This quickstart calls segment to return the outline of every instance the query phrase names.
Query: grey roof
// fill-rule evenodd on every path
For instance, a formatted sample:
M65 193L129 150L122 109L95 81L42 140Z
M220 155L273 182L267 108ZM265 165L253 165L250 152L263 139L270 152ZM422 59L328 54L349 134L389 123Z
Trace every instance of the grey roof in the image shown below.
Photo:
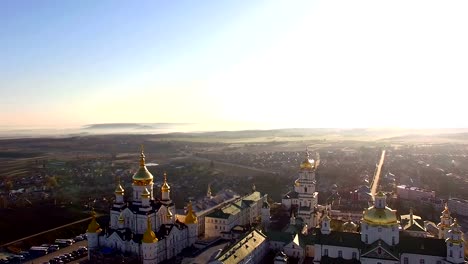
M314 243L325 245L339 246L344 247L357 248L361 248L363 243L361 241L361 235L358 233L344 232L336 231L332 231L329 235L321 234L320 229L316 229L316 242Z
M398 246L401 253L421 254L426 255L445 257L447 256L446 245L445 240L441 239L429 238L408 236L400 235L400 242Z
M283 199L297 199L299 195L296 191L291 191L289 192L283 196Z

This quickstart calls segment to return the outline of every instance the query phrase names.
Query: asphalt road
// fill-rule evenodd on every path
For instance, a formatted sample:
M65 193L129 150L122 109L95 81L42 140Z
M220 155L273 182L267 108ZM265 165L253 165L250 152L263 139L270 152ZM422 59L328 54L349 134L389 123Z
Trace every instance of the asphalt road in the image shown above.
M57 251L35 259L28 261L22 263L27 264L41 264L45 262L47 262L57 256L64 255L62 254L70 253L75 250L82 246L86 246L87 248L87 240L83 240L75 243L72 245L64 248Z
M371 189L371 195L373 196L376 194L380 179L381 170L384 163L385 155L385 150L383 150L381 156L379 164L377 166L376 170L372 184Z

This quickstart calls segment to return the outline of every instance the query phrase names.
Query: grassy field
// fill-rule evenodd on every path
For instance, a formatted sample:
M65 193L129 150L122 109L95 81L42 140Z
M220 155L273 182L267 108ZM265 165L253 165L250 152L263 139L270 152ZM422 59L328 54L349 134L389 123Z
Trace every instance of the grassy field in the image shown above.
M68 208L56 207L52 205L38 206L13 209L0 209L0 230L2 230L2 234L0 237L0 245L12 241L25 237L72 222L89 217L89 214L72 208ZM33 239L33 242L39 242L40 238ZM85 232L85 229L82 229L80 224L81 233ZM39 243L47 243L48 240L46 241ZM71 230L75 230L72 227Z

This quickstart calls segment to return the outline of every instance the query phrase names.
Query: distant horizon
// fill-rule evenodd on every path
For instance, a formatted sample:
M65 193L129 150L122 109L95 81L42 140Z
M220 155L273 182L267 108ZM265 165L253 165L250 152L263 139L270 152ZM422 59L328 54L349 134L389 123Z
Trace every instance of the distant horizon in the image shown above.
M102 134L106 134L106 132L111 130L120 131L125 134L144 134L186 133L236 131L245 131L284 130L298 130L302 129L309 130L358 130L362 129L366 130L385 131L435 131L433 132L448 130L462 131L467 130L468 132L468 127L396 127L398 126L389 127L304 127L297 126L291 127L287 127L275 126L271 124L255 124L251 123L245 124L233 123L229 125L224 124L220 126L214 125L208 125L200 123L180 122L164 122L158 123L144 122L140 123L136 122L110 122L108 123L82 124L73 126L16 126L0 125L0 136L5 134L24 133L33 136L37 132L38 134L59 133L87 133L91 134L95 133ZM164 126L157 127L159 124ZM111 134L114 132L107 132ZM155 125L156 127L150 127Z

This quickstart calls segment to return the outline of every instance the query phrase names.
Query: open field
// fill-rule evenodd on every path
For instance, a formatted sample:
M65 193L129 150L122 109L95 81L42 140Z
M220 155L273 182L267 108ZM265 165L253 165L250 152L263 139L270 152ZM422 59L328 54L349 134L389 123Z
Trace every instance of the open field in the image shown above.
M5 230L12 226L22 226L21 230L1 237L4 242L27 236L65 223L88 217L80 212L70 210L72 206L81 207L91 203L106 210L112 201L116 178L122 178L122 184L127 191L131 189L131 176L137 167L140 144L144 144L148 163L159 164L148 168L156 178L155 194L160 195L158 186L162 181L162 173L167 171L177 209L183 208L189 199L204 196L209 184L214 192L229 188L240 194L247 192L254 183L259 191L267 193L273 201L279 201L284 193L291 189L300 163L304 158L305 148L315 159L315 152L320 152L321 162L317 177L320 199L326 199L331 185L336 184L346 193L370 180L383 148L388 151L382 175L389 172L397 175L397 184L413 183L426 188L433 188L443 197L456 194L463 199L467 184L468 133L408 134L393 131L387 132L360 130L341 131L337 130L290 129L284 130L193 133L179 133L148 135L111 135L77 136L66 138L35 138L0 140L0 199L9 198L7 190L32 187L47 187L44 192L50 204L55 200L66 207L44 216L41 206L45 197L36 195L36 190L31 190L26 199L22 196L9 201L0 214L0 229ZM28 183L36 181L39 177L43 179L37 183ZM56 186L50 184L51 177ZM0 201L0 208L5 205Z

